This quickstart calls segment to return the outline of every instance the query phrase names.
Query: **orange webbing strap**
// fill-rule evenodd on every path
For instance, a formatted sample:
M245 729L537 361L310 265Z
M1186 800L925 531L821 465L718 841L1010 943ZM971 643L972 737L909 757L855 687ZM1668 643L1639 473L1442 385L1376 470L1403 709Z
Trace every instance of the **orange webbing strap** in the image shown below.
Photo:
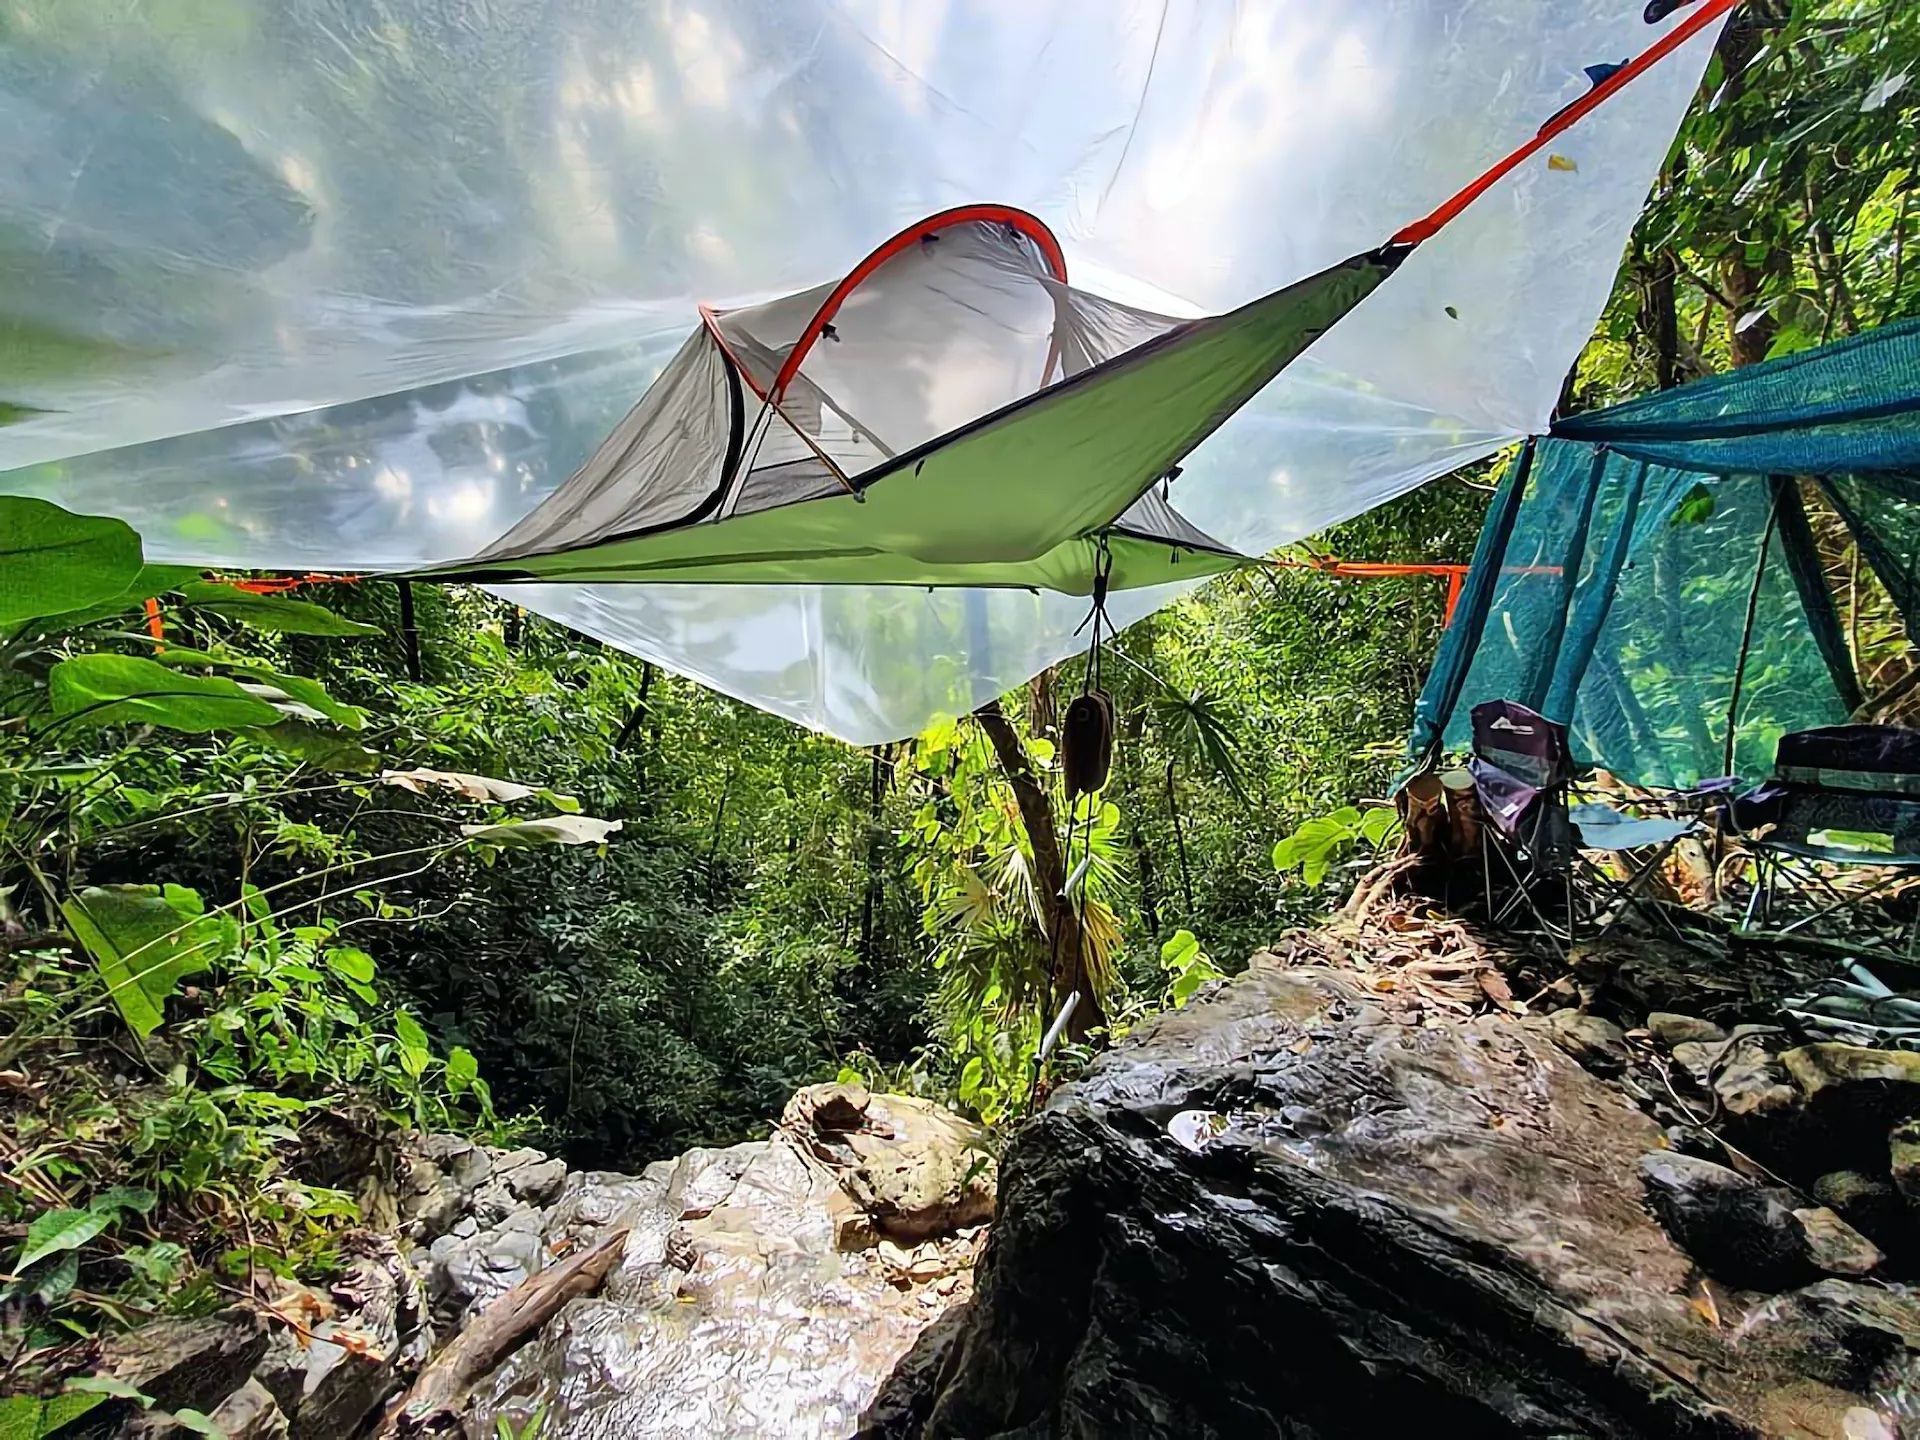
M1740 0L1707 0L1692 15L1571 104L1549 119L1534 137L1501 159L1427 216L1405 227L1392 238L1395 244L1416 245L1438 233L1488 189L1622 89L1696 35L1730 12Z
M232 580L215 578L215 583L225 584L245 593L260 595L285 594L308 585L342 583L353 583L363 578L358 575L336 575L309 573L301 576L279 576ZM147 598L144 602L147 630L155 643L156 651L163 647L165 638L163 613L158 598Z
M1278 568L1309 569L1341 578L1363 579L1414 576L1444 576L1448 582L1443 624L1452 623L1470 565L1462 563L1418 563L1352 562L1320 557L1281 557L1267 562ZM1501 574L1561 574L1560 566L1503 566Z
M307 586L322 584L348 584L357 582L363 577L357 574L340 574L308 573L300 576L288 575L224 581L239 590L256 595L285 594Z

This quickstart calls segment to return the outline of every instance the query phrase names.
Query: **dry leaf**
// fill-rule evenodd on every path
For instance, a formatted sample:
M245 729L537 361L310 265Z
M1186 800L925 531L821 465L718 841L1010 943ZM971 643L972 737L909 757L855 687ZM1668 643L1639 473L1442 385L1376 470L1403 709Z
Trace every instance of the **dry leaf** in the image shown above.
M1689 1299L1689 1306L1709 1324L1717 1328L1722 1324L1717 1302L1710 1281L1702 1279Z
M470 799L508 803L527 798L537 793L535 787L468 773L421 768L406 771L386 770L379 777L379 781L416 794L424 794L429 787L450 790Z
M1570 158L1557 153L1550 154L1547 162L1549 170L1565 173L1572 173L1577 172L1577 164Z

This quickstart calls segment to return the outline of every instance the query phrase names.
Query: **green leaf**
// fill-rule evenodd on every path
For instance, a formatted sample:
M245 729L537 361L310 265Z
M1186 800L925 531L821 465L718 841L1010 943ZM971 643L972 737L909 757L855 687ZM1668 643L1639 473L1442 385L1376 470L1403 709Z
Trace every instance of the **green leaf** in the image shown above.
M445 1078L449 1091L456 1095L464 1093L478 1077L478 1062L469 1050L461 1046L453 1046L447 1056Z
M91 887L62 903L62 912L75 936L94 961L126 1023L141 1037L151 1034L163 1020L162 1005L184 976L204 970L239 947L238 925L229 915L205 915L197 893L170 884L164 888L149 886Z
M1671 526L1697 525L1712 517L1716 509L1715 497L1704 483L1695 483L1682 497L1675 507L1670 520Z
M486 825L461 825L461 833L469 838L495 845L518 847L554 844L570 845L599 844L623 828L623 821L562 814L532 820Z
M118 1212L113 1210L77 1209L62 1208L43 1212L30 1223L21 1252L11 1267L17 1272L25 1271L44 1258L60 1252L76 1250L98 1236L114 1222Z
M42 1268L30 1281L30 1293L47 1306L57 1306L67 1298L78 1283L80 1264L78 1250L67 1250Z
M978 1092L984 1079L984 1064L981 1057L975 1056L967 1061L963 1069L959 1084L959 1093L964 1097L970 1097Z
M309 678L279 672L264 662L250 657L227 657L185 647L170 647L154 657L157 663L176 669L225 669L281 691L287 700L314 710L322 717L355 731L364 728L368 716L363 709L335 699L320 683Z
M70 631L95 621L128 614L145 600L178 588L182 584L198 578L201 572L198 567L157 564L146 564L141 567L128 587L109 599L93 605L39 617L32 622L31 629L40 634Z
M1161 957L1163 965L1171 969L1184 968L1200 950L1199 942L1190 930L1180 929L1161 945Z
M0 496L0 625L8 625L93 605L125 592L143 567L139 536L122 521L105 517L76 515L46 501L22 496Z
M48 1398L15 1395L0 1398L0 1440L37 1440L51 1435L105 1402L107 1395L100 1393L86 1393L80 1380L68 1381L66 1391Z
M1359 826L1359 834L1368 845L1376 849L1381 847L1398 826L1399 818L1397 811L1392 807L1380 806L1365 811Z
M324 958L329 968L344 978L364 984L372 983L377 969L373 959L367 952L351 946L331 947L325 953Z
M149 1407L154 1403L152 1398L130 1383L116 1376L102 1374L72 1378L66 1382L66 1390L96 1395L103 1397L129 1400L143 1407Z
M403 1070L412 1078L417 1079L423 1074L431 1058L430 1040L423 1028L408 1012L401 1010L394 1014L394 1030L399 1049L399 1061Z
M139 1187L114 1186L96 1195L89 1203L89 1209L114 1213L130 1210L143 1215L151 1213L158 1200L152 1191Z
M188 1431L217 1440L227 1440L226 1432L206 1414L191 1408L181 1408L170 1413L175 1425Z
M151 724L191 733L271 727L282 719L280 712L227 678L186 675L144 658L95 653L61 661L49 671L49 692L55 714L93 725Z
M380 633L377 627L356 622L313 603L291 599L282 595L258 594L217 582L195 581L180 587L187 603L198 609L268 632L333 637L367 636Z
M371 774L380 767L381 757L357 742L348 734L311 725L295 720L284 720L275 725L241 732L247 737L320 769L344 774Z

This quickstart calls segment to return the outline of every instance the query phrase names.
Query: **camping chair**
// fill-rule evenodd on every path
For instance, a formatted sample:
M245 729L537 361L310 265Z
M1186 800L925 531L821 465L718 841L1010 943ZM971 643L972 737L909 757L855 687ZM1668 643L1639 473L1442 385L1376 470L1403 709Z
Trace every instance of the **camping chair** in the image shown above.
M1920 875L1920 731L1891 725L1852 724L1817 728L1784 735L1778 742L1772 778L1734 806L1734 824L1755 864L1755 878L1743 929L1774 930L1774 908L1789 893L1810 909L1778 927L1776 933L1792 933L1844 915L1860 915L1862 906L1904 879ZM1828 873L1835 869L1874 869L1883 872L1858 888L1843 890ZM1911 957L1920 923L1919 913L1893 952Z
M1697 819L1637 818L1600 803L1569 804L1575 769L1565 727L1516 702L1495 700L1472 709L1473 754L1469 766L1487 823L1483 828L1483 861L1491 922L1502 925L1522 904L1531 910L1544 932L1557 943L1570 943L1577 937L1579 909L1574 871L1583 869L1605 898L1597 909L1606 916L1592 938L1604 935L1625 912L1681 839L1696 828ZM1557 888L1564 894L1565 924L1557 929L1537 903L1542 891ZM1494 863L1497 857L1513 887L1503 904L1494 903ZM1583 852L1603 853L1617 859L1625 873L1617 878L1586 858Z

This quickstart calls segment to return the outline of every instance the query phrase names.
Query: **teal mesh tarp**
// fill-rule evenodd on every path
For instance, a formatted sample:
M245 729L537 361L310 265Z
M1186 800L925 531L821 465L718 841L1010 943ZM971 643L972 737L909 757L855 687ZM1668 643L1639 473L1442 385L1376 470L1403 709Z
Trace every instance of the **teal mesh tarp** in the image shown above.
M1470 707L1487 699L1516 699L1568 725L1577 758L1642 785L1681 786L1728 772L1752 779L1767 772L1781 733L1844 720L1862 699L1818 554L1820 531L1845 525L1909 625L1920 615L1920 322L1910 322L1565 421L1512 465L1487 519L1463 596L1417 709L1413 751L1466 745Z

